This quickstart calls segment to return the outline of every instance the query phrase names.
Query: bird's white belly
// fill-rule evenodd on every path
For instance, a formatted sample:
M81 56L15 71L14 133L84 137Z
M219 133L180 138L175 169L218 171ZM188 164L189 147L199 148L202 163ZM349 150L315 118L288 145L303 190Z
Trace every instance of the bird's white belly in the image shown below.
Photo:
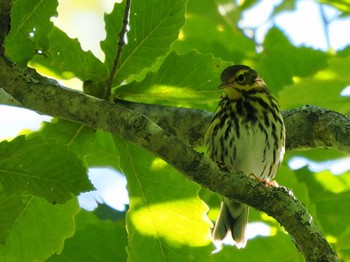
M274 142L270 131L265 133L261 131L258 125L247 124L245 125L241 125L240 134L238 138L234 136L235 132L232 130L230 133L233 138L233 143L227 142L225 146L228 148L228 154L224 156L224 163L231 171L241 171L248 175L252 173L258 177L264 179L268 179L267 177L271 170L271 165L275 164L273 158L273 150Z

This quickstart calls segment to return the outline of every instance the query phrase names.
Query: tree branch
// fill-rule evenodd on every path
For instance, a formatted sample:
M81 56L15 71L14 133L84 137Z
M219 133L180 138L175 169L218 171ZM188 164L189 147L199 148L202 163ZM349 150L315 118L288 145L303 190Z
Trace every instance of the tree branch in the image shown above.
M161 157L190 179L211 190L229 198L243 202L274 217L289 233L296 246L303 254L307 261L337 261L336 255L327 242L316 224L303 205L294 197L290 191L283 187L266 187L261 183L242 174L232 174L219 169L217 165L210 160L194 150L177 137L167 132L144 115L128 109L124 105L114 104L51 84L47 83L42 84L26 76L14 65L3 59L0 62L0 85L21 104L27 108L42 113L80 123L90 127L111 132Z
M10 28L10 16L12 4L12 1L6 0L0 0L0 53L1 57L5 53L4 46L5 38Z
M127 28L129 21L130 6L131 0L126 0L124 14L122 27L120 30L119 34L118 47L115 59L113 65L111 69L108 77L106 81L106 89L104 95L104 99L108 100L111 94L111 91L116 73L118 67L119 61L124 45L126 44L125 41L127 30Z
M286 150L314 148L332 148L346 153L350 153L350 121L350 117L337 112L325 109L317 106L306 105L299 108L282 111L287 133ZM121 100L115 101L130 109L138 112L148 117L168 132L177 136L187 143L192 146L198 146L203 145L203 139L208 125L212 117L212 113L207 111L194 109L173 107L168 107L156 105L135 103Z

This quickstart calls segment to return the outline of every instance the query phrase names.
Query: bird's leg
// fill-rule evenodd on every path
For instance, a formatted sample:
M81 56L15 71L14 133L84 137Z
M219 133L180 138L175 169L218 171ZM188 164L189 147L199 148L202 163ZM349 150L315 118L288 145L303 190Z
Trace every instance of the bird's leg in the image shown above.
M256 180L262 183L266 186L279 187L278 183L274 180L270 181L265 180L257 176L253 173L250 173L249 176L254 178Z

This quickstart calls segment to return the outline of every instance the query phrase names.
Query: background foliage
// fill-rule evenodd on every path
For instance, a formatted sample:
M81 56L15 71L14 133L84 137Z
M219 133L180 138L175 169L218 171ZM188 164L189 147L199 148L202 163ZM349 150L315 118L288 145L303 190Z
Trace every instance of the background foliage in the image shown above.
M44 124L40 130L0 143L0 261L79 261L234 261L304 261L290 239L276 221L262 213L251 210L250 222L261 221L270 226L270 237L259 236L252 239L244 250L228 247L212 256L213 247L209 235L211 224L208 218L215 221L220 201L220 197L187 180L164 161L137 147L109 134L62 120L55 120ZM349 47L338 52L316 50L309 47L293 45L286 34L276 26L269 29L262 44L258 43L237 26L244 12L253 7L259 1L243 1L237 6L234 1L220 0L203 1L199 0L132 0L128 41L123 51L114 84L114 93L119 98L137 102L188 107L213 111L221 93L216 89L221 71L230 63L244 63L254 68L262 75L284 110L306 104L317 105L350 115L349 99L339 94L350 82L350 70ZM90 52L82 49L77 39L72 39L51 22L50 18L57 15L58 1L20 0L13 2L10 32L6 38L5 50L8 57L22 66L29 64L57 79L79 78L83 81L92 81L101 86L113 64L125 3L116 4L112 12L104 16L106 39L100 43L106 59L103 63ZM346 212L350 202L350 172L334 175L328 170L313 172L305 167L295 171L288 169L288 160L295 156L303 156L314 161L336 160L344 157L343 153L321 149L314 149L300 152L287 152L284 163L277 177L278 183L292 189L295 195L306 205L339 256L344 260L350 260L350 213ZM102 211L87 212L79 209L76 196L93 188L87 177L88 167L105 166L116 169L126 176L131 208L119 215L115 210L108 219ZM331 5L340 11L339 17L349 15L350 5L340 1L318 1L324 4ZM296 1L287 0L275 7L270 19L279 13L295 8Z

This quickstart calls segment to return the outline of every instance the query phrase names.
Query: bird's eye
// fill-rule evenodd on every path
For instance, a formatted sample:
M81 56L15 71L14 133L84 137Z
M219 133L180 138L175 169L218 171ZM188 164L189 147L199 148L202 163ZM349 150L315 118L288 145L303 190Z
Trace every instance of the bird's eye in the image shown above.
M239 76L238 74L237 81L239 83L243 83L245 80L245 75L244 74L240 74Z

